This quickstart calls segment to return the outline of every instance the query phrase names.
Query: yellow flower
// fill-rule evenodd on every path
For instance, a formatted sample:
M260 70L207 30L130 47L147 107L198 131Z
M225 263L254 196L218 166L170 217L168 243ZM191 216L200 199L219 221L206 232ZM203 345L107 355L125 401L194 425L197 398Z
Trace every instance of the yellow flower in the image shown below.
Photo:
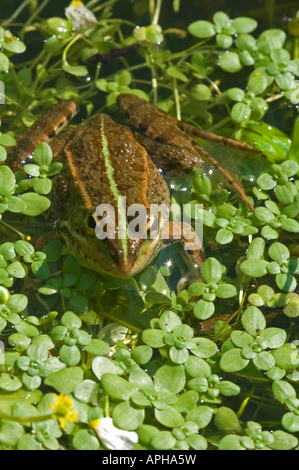
M58 420L61 428L65 431L67 431L71 423L74 423L78 421L78 415L77 411L74 407L74 402L70 396L64 394L56 395L50 405L50 407L53 411L52 417Z
M84 6L83 2L80 0L73 0L70 5L71 7L76 8Z

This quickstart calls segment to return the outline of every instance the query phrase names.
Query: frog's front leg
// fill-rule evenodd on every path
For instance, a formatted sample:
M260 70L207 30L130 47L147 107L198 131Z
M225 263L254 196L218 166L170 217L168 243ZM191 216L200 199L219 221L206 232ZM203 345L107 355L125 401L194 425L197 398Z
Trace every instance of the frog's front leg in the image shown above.
M202 238L190 224L185 222L173 221L168 222L168 239L172 242L176 242L179 240L184 243L184 248L191 256L193 260L193 265L197 272L201 268L205 260L205 252L203 247Z

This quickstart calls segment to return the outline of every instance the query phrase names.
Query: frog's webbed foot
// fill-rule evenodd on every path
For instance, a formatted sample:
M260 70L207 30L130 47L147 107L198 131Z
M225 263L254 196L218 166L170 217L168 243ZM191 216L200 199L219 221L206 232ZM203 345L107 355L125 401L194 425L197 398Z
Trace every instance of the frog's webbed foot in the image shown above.
M205 260L205 253L202 241L202 238L191 225L185 222L171 221L168 225L168 230L167 237L163 236L165 240L171 243L179 242L183 243L186 255L184 258L188 267L188 271L181 279L177 287L179 291L186 287L189 283L201 280L201 268Z

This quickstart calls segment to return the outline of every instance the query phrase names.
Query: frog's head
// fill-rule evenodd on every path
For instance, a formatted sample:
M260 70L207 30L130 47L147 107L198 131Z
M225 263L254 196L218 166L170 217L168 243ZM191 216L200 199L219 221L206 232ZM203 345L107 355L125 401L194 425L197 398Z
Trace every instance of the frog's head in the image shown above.
M61 173L61 180L56 183L59 187L57 193L58 204L63 208L59 230L72 254L77 257L81 265L98 272L122 278L134 276L146 267L156 255L162 243L160 229L164 219L158 218L156 236L151 237L134 235L129 237L128 228L131 220L126 209L136 205L146 208L146 217L143 227L150 228L153 221L150 217L150 204L169 204L169 190L161 174L144 148L136 140L130 129L113 121L108 115L96 114L87 122L80 125L72 136L63 150L64 169Z
M130 238L127 231L122 239L118 239L119 227L115 228L115 236L111 238L111 233L103 239L101 223L95 211L87 211L82 208L81 210L77 208L75 211L69 211L67 220L62 221L59 226L59 234L64 240L69 252L77 259L80 265L106 276L111 276L119 278L127 278L135 276L151 263L155 258L160 250L162 241L158 234L155 238L142 239L141 237Z

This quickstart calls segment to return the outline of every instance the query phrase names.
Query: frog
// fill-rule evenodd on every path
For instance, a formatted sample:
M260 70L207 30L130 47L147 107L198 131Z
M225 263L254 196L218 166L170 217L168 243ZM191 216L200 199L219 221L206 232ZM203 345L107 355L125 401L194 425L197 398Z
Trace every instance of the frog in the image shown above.
M153 205L164 205L168 207L170 203L170 190L164 175L181 176L194 169L202 166L207 152L191 137L190 128L149 102L133 94L119 94L117 103L123 116L130 119L130 123L114 121L109 114L96 113L73 128L64 129L77 113L79 107L74 100L64 100L57 103L40 117L25 133L18 137L16 147L10 151L9 161L14 170L20 171L33 158L34 150L40 142L47 142L52 149L54 161L60 161L63 166L61 171L54 179L51 197L50 219L67 249L78 261L81 266L105 276L120 278L131 278L145 270L157 257L165 243L177 240L178 222L169 223L170 227L167 241L162 235L165 224L165 218L160 216L153 219L149 209ZM122 203L125 195L127 205L140 204L147 209L146 228L148 232L155 224L155 237L128 236L126 230L129 220ZM99 237L97 230L100 221L97 209L103 205L114 208L118 215L118 224L122 223L126 232L124 237ZM196 239L196 249L192 248L197 234L191 226L188 235L182 238L191 255L196 270L200 268L205 258L202 240ZM242 190L224 168L220 166L220 170L243 197ZM216 135L212 135L208 138L217 139Z

